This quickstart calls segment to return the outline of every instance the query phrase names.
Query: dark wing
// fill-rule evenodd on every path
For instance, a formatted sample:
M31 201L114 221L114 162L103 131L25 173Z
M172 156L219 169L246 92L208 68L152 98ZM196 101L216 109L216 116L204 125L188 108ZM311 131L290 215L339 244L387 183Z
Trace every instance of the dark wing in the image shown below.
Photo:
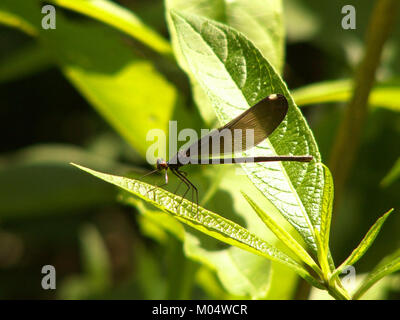
M286 116L288 109L288 103L286 98L280 94L272 94L262 100L244 112L224 126L209 133L201 138L184 151L187 157L199 156L216 156L219 154L228 154L246 150L260 143L264 140L276 129ZM246 138L246 129L254 129L254 140L249 144ZM212 148L214 141L218 141L219 148ZM235 138L235 130L242 129L237 133Z

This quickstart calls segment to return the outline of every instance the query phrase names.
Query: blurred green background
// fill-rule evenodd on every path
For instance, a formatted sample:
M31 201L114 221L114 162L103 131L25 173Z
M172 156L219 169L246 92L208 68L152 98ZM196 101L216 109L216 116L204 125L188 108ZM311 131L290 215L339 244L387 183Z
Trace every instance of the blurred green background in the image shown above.
M39 39L29 30L21 31L21 20L15 25L11 12L33 25L38 24L42 16L35 6L46 4L39 1L29 1L21 7L9 0L0 4L0 114L2 120L0 154L0 299L28 298L71 299L124 299L207 298L214 299L258 297L263 298L294 299L298 293L298 278L282 267L273 267L271 288L257 288L256 293L233 288L217 269L201 259L188 259L191 243L181 241L186 231L176 222L163 217L163 228L157 220L161 214L139 202L126 206L116 189L70 166L70 161L103 171L118 174L140 174L151 168L145 160L147 129L163 127L168 119L179 120L183 128L207 128L215 123L197 111L186 75L179 68L169 52L165 5L162 0L114 1L132 12L161 36L152 48L105 24L81 14L57 7L57 28ZM400 188L399 169L392 170L400 155L400 26L397 22L393 35L387 43L377 75L378 82L390 83L390 105L382 103L370 107L359 153L332 226L332 253L336 262L343 261L378 217L392 207L397 211L400 206ZM342 18L341 8L350 1L314 1L284 0L284 17L286 32L283 77L291 91L313 83L351 78L363 51L363 40L374 1L356 2L357 30L344 30L339 26ZM345 103L310 104L301 108L316 137L324 163L328 160L338 123ZM400 246L400 216L395 212L368 253L356 266L357 274L368 272L385 256ZM400 298L400 283L398 275L393 275L372 289L371 297L385 299ZM215 212L222 214L229 210L222 197L241 197L230 190L229 181L221 181L221 190L212 200ZM49 263L57 269L57 290L43 290L40 285L42 277L41 268ZM212 173L202 169L193 173L204 188L208 188ZM125 122L118 125L110 105L115 106Z

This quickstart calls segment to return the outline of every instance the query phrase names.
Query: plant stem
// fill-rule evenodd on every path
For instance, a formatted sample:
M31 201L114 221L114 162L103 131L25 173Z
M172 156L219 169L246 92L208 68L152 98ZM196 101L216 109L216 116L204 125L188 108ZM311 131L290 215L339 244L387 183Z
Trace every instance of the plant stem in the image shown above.
M338 199L342 193L346 180L354 161L360 142L360 138L364 124L367 112L367 103L370 92L375 80L375 75L381 56L384 44L388 37L394 23L396 14L400 1L396 0L377 0L370 20L366 36L366 46L364 56L355 74L353 95L347 106L340 125L330 158L329 166L333 174L335 182L335 207L339 203Z
M350 296L349 295L346 290L342 289L340 286L336 285L333 287L329 287L328 290L329 294L337 300L351 300Z

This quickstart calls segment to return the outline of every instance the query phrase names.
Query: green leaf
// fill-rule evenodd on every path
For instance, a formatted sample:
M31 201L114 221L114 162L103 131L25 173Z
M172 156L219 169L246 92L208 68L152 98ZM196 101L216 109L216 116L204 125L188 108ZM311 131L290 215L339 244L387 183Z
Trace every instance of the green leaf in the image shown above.
M167 16L167 20L175 55L179 64L189 76L192 88L194 98L204 120L210 125L215 125L215 113L212 105L208 97L191 72L179 47L179 42L170 13L171 10L176 10L205 17L225 24L234 28L244 34L279 71L281 71L284 63L284 29L282 19L282 5L281 0L271 0L267 2L264 0L237 0L233 1L215 0L166 0Z
M159 129L166 133L168 132L168 122L174 115L178 108L183 107L176 88L156 69L152 62L139 56L130 48L122 43L118 34L101 26L82 25L64 20L62 16L58 13L56 33L42 33L45 45L65 75L80 92L115 129L121 135L133 146L144 159L149 146L154 142L147 140L147 132L152 129ZM157 88L157 94L154 94L154 88ZM185 112L181 108L180 115ZM103 41L97 41L100 37Z
M154 205L184 223L218 240L275 261L282 263L291 268L308 281L316 286L322 287L300 264L282 252L273 247L244 228L235 223L201 207L196 210L193 203L189 201L164 190L142 182L133 179L101 173L75 164L74 165L80 169L89 173L101 179L117 186Z
M372 244L377 236L385 221L389 216L392 213L393 209L391 209L378 219L375 223L370 229L357 247L350 255L335 271L332 275L332 279L342 272L342 270L348 266L350 266L357 262L365 253Z
M49 2L80 13L99 20L129 35L156 51L162 54L170 55L172 52L171 48L168 42L149 27L144 24L133 12L113 2L105 0L49 0Z
M384 178L381 182L381 185L385 187L389 186L391 184L400 177L400 159L399 157L389 172Z
M348 79L340 80L328 81L312 84L292 91L293 98L299 106L305 106L311 104L337 102L344 102L350 99L353 89L352 81ZM398 102L400 99L400 79L392 79L375 85L370 94L369 99L369 105L376 107L382 107L394 111L400 111L400 106Z
M38 32L34 25L29 22L31 21L26 20L18 14L16 14L13 12L8 10L9 0L4 0L4 3L0 4L0 24L3 24L10 27L16 28L30 36L37 36ZM14 8L15 4L9 7ZM18 3L16 7L17 9L18 7Z
M290 107L285 120L271 136L268 140L253 149L255 155L294 154L312 154L315 160L309 164L288 162L276 163L259 163L243 165L244 170L259 190L271 201L302 236L310 248L316 253L316 245L314 235L314 227L319 228L323 186L323 169L316 164L321 160L318 149L311 132L300 112L296 107L284 83L275 70L255 47L242 35L233 29L210 20L195 16L172 11L172 17L179 41L180 48L192 73L210 99L221 123L226 123L266 96L273 93L281 93L285 95L289 102Z
M384 258L378 265L367 277L362 283L358 289L354 293L352 298L355 300L359 299L366 291L374 285L380 280L384 277L399 270L400 270L400 250L397 250L392 254Z
M321 214L321 227L320 232L321 244L325 253L329 253L329 243L330 231L332 216L332 212L334 193L334 186L332 176L329 170L329 168L322 164L324 171L324 180L325 182L323 194L323 200Z
M282 228L248 196L243 192L242 193L245 198L268 228L275 234L277 238L281 240L296 256L300 260L309 265L312 269L318 273L320 273L320 269L315 262L307 252L289 233Z
M166 0L167 11L174 10L178 10L184 13L193 14L214 20L220 22L233 28L245 35L260 51L270 62L277 70L281 71L283 66L284 58L284 33L282 0L251 0L253 1L243 0L228 1L222 0ZM177 41L175 33L171 29L173 42Z

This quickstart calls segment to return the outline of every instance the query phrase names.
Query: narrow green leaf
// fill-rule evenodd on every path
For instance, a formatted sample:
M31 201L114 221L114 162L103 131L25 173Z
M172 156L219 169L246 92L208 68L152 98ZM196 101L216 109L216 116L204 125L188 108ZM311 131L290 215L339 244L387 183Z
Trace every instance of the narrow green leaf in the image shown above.
M370 229L357 247L350 255L335 271L332 275L332 279L342 272L345 267L353 265L356 262L361 258L372 244L377 236L385 221L389 216L392 213L393 209L391 209L378 219L375 223Z
M341 80L335 80L312 84L292 91L293 98L299 106L305 106L311 104L337 102L344 102L350 99L353 89L353 85L351 79L345 79ZM369 97L369 105L376 107L382 107L394 111L400 111L400 105L398 102L400 99L400 79L393 79L376 84L372 90Z
M281 240L296 256L298 258L309 266L318 273L320 273L319 267L307 252L287 231L282 228L264 211L247 195L243 191L242 194L260 218L271 231L275 234L277 238Z
M316 238L317 248L317 256L321 270L323 271L320 273L322 278L325 280L329 279L330 269L328 259L328 253L323 245L323 242L321 238L320 232L319 230L315 228L314 233Z
M180 221L216 239L226 243L243 249L274 261L280 262L291 268L301 276L315 286L322 287L300 264L282 252L275 248L237 224L216 214L201 207L197 211L193 203L169 192L140 181L119 176L111 175L99 172L74 164L72 165L95 176L107 182L115 185L129 192L168 213Z
M159 53L168 55L172 54L171 48L167 40L166 40L149 27L144 24L133 12L113 2L106 0L49 0L49 2L80 13L99 20L131 36Z
M380 280L384 277L399 270L400 270L400 250L397 250L392 254L384 258L378 265L367 277L361 284L358 288L353 295L352 299L356 300L360 298L366 291L374 285Z
M334 186L332 176L329 170L326 166L322 164L324 171L324 181L325 181L323 193L323 200L321 214L321 227L320 232L321 244L325 253L329 253L329 243L330 229L332 217L332 210L334 194Z
M322 167L317 165L320 160L320 156L317 146L310 130L299 110L295 105L283 81L275 70L262 55L257 48L241 34L235 30L226 26L204 18L172 11L171 15L178 36L180 48L193 75L205 91L213 106L221 123L226 123L266 96L273 93L283 93L289 101L289 111L284 121L266 142L262 143L247 153L254 155L293 154L312 154L315 160L310 163L297 163L289 162L244 164L243 168L255 185L278 209L303 237L310 248L316 253L314 227L320 227L320 213L324 180Z
M292 95L298 106L303 106L311 104L333 102L340 102L345 101L350 98L352 90L352 81L349 79L340 80L326 81L312 84L296 89L292 90Z
M399 157L389 172L384 178L381 182L381 185L385 187L389 186L391 184L400 177L400 159Z
M41 12L41 8L43 5L40 1L36 0L26 0L22 1L8 0L0 0L0 24L4 24L10 27L16 28L30 36L34 37L38 36L42 30L40 22L43 16Z
M0 6L0 24L3 24L10 27L16 28L25 33L31 36L37 36L38 33L35 27L27 21L22 18L18 15L11 13L13 12L8 12L5 10Z

